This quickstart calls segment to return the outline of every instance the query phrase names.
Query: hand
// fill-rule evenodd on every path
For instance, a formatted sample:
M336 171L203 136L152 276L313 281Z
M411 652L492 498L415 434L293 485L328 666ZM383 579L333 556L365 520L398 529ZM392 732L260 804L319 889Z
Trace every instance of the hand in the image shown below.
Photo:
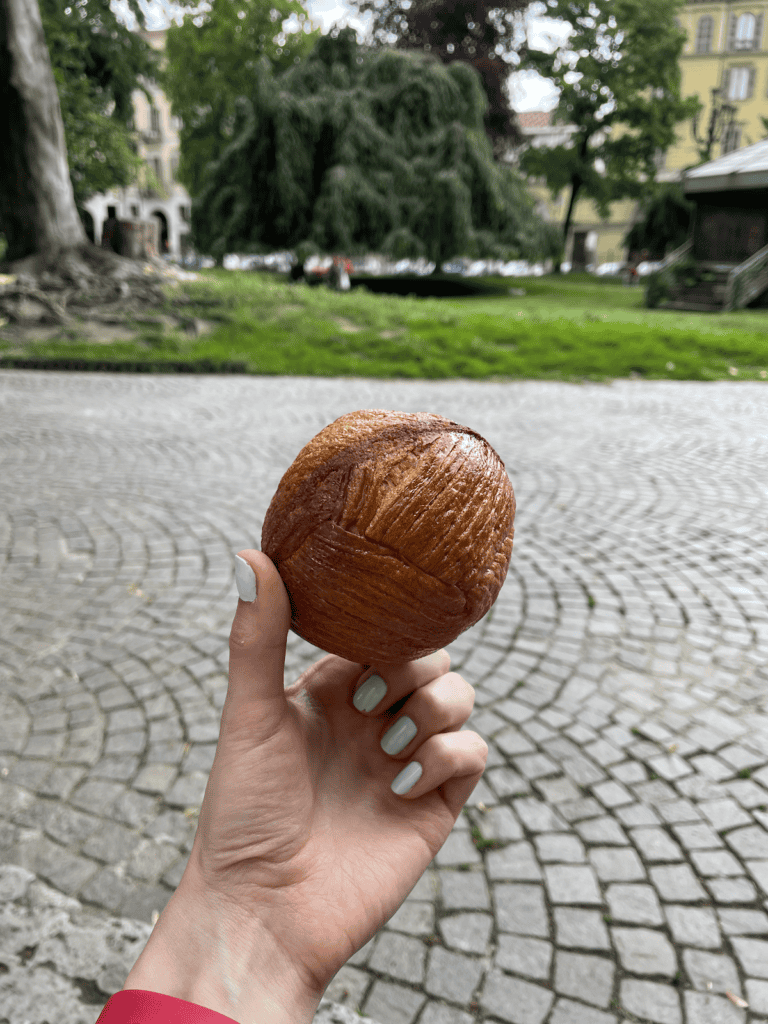
M329 655L314 663L290 689L284 689L284 663L291 613L288 595L271 559L259 551L240 552L256 573L258 595L254 603L239 601L230 637L229 687L222 714L217 751L205 793L193 847L182 881L161 917L124 987L166 992L212 1008L239 1021L310 1022L329 982L350 957L371 939L401 905L445 841L484 770L489 748L475 732L460 731L472 712L475 691L461 676L450 672L450 657L444 649L414 662L376 669ZM379 743L393 721L405 714L417 725L417 734L402 751L390 757ZM352 698L360 683L376 673L388 684L382 702L367 715L356 710ZM390 784L411 761L421 765L422 775L408 793L396 796Z

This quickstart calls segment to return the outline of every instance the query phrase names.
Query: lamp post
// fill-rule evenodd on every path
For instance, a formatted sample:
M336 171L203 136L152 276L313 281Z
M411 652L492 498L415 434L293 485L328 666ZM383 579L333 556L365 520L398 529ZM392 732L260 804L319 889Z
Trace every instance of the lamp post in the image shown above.
M692 132L695 140L702 148L700 152L705 162L710 160L713 146L727 136L735 122L736 107L724 101L722 97L722 89L718 88L711 89L712 97L712 102L706 135L702 138L699 134L699 121L701 110L694 115L692 126Z

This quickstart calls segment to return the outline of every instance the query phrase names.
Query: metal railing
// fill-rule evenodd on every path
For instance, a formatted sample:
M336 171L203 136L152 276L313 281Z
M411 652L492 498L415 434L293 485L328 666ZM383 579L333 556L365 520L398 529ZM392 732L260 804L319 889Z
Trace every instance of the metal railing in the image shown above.
M692 239L688 239L685 243L664 258L659 268L659 271L664 271L674 264L679 262L691 251L693 243Z
M726 286L723 307L723 312L743 307L755 298L768 289L768 244L747 260L733 268L729 274Z

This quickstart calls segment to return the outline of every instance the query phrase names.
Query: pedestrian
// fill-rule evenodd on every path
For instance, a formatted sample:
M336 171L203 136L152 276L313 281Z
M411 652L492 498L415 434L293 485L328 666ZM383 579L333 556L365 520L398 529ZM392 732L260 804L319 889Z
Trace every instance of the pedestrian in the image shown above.
M229 684L221 718L219 739L186 869L121 990L109 999L97 1024L310 1024L325 990L338 971L393 916L441 848L485 769L488 747L478 734L462 729L473 710L474 690L460 675L450 672L450 657L444 649L407 664L368 666L327 655L315 663L289 688L284 688L286 642L291 620L291 602L274 564L264 553L248 549L236 557L236 580L240 598L230 634Z
M104 223L102 228L101 247L119 253L121 246L121 231L119 222L114 213L110 213Z

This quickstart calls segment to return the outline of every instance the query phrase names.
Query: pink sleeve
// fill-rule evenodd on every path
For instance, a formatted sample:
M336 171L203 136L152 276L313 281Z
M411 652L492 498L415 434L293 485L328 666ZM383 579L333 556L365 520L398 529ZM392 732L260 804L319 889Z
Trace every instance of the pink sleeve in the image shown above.
M148 991L128 989L117 992L108 1001L95 1024L239 1024L231 1018L183 999Z

